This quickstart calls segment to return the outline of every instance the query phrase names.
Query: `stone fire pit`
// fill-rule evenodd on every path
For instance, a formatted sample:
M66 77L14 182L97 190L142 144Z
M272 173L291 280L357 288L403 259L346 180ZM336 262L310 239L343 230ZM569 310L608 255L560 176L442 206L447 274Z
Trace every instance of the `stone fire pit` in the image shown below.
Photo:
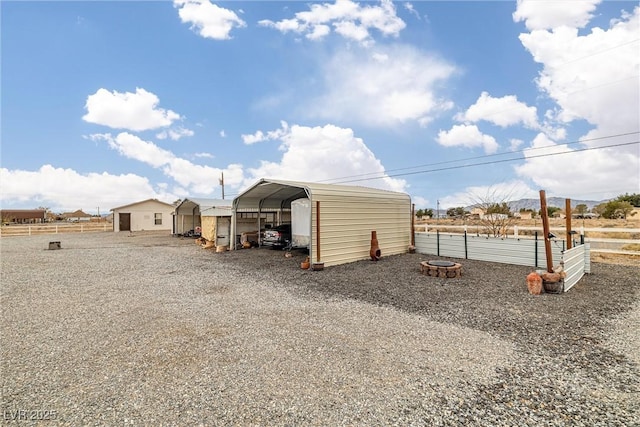
M462 266L461 264L449 261L433 260L427 261L421 261L421 273L432 277L451 278L461 277L462 270Z

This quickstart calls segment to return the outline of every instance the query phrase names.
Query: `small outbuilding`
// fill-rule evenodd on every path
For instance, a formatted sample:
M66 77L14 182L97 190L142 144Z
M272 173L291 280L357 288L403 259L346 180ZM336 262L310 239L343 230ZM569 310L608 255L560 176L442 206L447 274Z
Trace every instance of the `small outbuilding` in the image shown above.
M189 198L182 201L176 208L173 214L173 234L180 235L198 235L212 242L217 246L229 246L231 233L232 200L216 199Z
M236 235L231 248L237 247L238 218L242 212L257 211L255 229L260 230L293 220L307 223L306 227L309 237L309 254L312 262L323 262L325 266L337 265L369 258L371 246L372 232L376 232L382 257L407 252L411 243L412 213L411 200L408 194L358 186L325 184L266 179L262 179L233 199L232 233ZM298 215L291 213L292 202L305 198L309 200L310 207L307 219L301 220ZM274 212L278 224L261 224L265 212ZM292 224L293 233L300 229L300 224Z
M156 199L148 199L143 201L133 203L111 209L113 216L113 228L114 232L123 231L166 231L170 232L172 228L171 220L174 207L172 204L160 201Z

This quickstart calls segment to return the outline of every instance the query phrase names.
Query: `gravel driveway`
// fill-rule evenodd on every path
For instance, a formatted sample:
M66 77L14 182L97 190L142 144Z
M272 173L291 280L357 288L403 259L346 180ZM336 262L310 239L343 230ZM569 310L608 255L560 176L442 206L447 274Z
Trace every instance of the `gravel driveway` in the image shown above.
M564 295L528 295L524 278L531 268L464 260L462 279L432 278L419 274L419 261L437 258L418 254L384 257L378 262L364 261L314 272L299 269L303 253L287 259L280 250L248 249L219 254L196 246L193 240L154 234L100 233L1 238L1 289L2 425L32 425L26 418L52 418L40 425L293 425L543 426L639 426L640 416L640 267L593 263L592 273ZM62 250L46 250L51 240L61 240Z

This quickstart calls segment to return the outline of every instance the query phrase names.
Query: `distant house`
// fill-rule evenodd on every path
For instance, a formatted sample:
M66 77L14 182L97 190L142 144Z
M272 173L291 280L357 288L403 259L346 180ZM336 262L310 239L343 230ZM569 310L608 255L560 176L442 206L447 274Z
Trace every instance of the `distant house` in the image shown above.
M42 209L36 209L32 210L24 209L2 209L0 212L0 217L2 221L2 224L23 224L42 223L46 221L46 210Z
M508 215L499 213L487 214L485 209L478 207L476 207L471 209L470 213L472 217L478 216L476 217L482 220L489 220L493 221L500 220L508 219Z
M91 220L91 215L86 213L81 210L75 210L77 211L63 213L59 216L65 221L72 222L81 222L87 221L87 222Z
M111 209L113 216L113 228L114 232L125 231L166 231L170 232L172 228L172 214L175 207L171 204L154 199L147 199Z
M528 220L532 219L532 214L534 214L530 211L521 211L523 212L519 212L514 215L516 217L523 220Z

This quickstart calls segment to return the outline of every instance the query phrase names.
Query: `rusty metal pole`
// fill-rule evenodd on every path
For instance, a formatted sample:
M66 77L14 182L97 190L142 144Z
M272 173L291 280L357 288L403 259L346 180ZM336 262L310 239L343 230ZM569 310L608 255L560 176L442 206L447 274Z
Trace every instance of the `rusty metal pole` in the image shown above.
M409 243L413 246L415 246L415 225L414 221L415 213L415 204L412 204L411 213L411 243Z
M545 246L546 264L547 268L547 272L553 272L553 264L550 239L549 237L550 231L548 215L547 207L545 190L540 190L541 215L542 219L543 227L543 234Z
M571 199L566 199L565 203L566 225L566 233L567 245L567 249L571 249L572 247L572 235L571 233L572 229L571 218L572 220L571 207Z

